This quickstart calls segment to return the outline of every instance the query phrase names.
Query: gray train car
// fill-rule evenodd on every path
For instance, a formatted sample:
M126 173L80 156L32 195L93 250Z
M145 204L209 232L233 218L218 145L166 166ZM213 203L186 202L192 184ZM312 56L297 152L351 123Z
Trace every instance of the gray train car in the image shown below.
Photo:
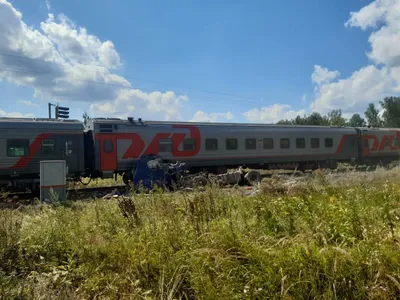
M84 169L84 154L83 123L76 120L62 120L46 119L24 118L0 118L0 188L10 190L20 188L35 190L39 187L40 177L40 161L45 160L66 160L68 171L68 177L77 179Z
M240 165L252 168L273 169L285 169L296 168L301 169L323 167L335 167L337 162L356 162L362 153L358 129L352 128L317 126L289 126L257 124L202 123L180 122L140 121L116 119L93 119L87 125L86 132L94 142L94 155L89 167L101 173L103 177L110 177L115 172L119 173L130 172L134 167L136 159L143 154L156 154L167 160L186 162L194 172L204 169L217 173L225 172L227 168L236 167Z

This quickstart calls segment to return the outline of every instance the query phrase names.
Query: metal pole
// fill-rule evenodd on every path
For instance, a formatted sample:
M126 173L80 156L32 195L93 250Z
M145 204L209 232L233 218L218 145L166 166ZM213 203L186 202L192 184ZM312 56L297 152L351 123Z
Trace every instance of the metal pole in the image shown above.
M48 109L49 119L51 119L51 105L53 104L49 103L48 104Z

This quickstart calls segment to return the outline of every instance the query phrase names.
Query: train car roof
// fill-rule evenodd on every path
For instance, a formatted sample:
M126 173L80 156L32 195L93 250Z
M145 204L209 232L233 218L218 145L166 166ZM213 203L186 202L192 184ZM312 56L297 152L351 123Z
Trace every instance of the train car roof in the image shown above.
M160 126L165 125L189 125L209 127L219 126L236 127L259 127L282 128L288 128L292 129L301 128L316 128L325 129L329 128L336 129L354 130L354 127L333 126L311 125L283 125L260 123L239 123L217 122L198 122L176 121L153 121L133 120L114 118L94 118L90 120L94 124L109 124L118 125L139 126L143 126L156 125Z
M33 122L38 123L36 122L55 123L81 123L83 122L75 119L59 119L39 118L27 118L19 117L21 118L11 117L0 117L0 122L21 122L26 123Z
M83 122L74 119L68 120L61 119L38 118L18 118L4 117L0 117L0 129L7 128L33 128L37 129L44 128L60 129L68 127L69 128L75 128L81 130L83 129Z
M373 130L382 131L400 131L400 128L383 128L385 127L380 128L370 127L371 128L365 127L358 127L356 128L364 131L368 130L366 131L375 131Z

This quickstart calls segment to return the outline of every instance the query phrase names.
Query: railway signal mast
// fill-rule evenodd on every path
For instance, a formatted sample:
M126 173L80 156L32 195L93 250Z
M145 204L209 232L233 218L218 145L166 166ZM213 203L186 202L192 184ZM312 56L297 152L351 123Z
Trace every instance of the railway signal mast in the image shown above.
M55 108L55 118L57 119L61 118L64 119L68 119L69 117L69 108L67 107L62 107L57 104L57 105L50 103L48 103L48 107L49 119L51 119L51 106L54 106Z
M61 107L57 105L56 108L56 117L57 119L60 118L68 119L69 117L69 108L67 107Z

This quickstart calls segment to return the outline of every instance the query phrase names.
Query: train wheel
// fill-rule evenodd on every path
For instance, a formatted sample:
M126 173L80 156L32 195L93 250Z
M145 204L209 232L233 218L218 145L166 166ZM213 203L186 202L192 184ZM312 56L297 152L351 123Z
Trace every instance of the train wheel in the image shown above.
M38 183L32 183L32 184L30 188L32 195L32 196L36 198L40 198L40 184Z
M193 183L195 187L204 187L209 183L206 177L200 175L195 177L192 180Z
M245 176L245 180L251 185L256 184L260 182L261 182L261 173L256 170L250 170Z
M124 173L122 178L124 183L125 184L129 186L129 183L130 179L128 174L126 173Z

